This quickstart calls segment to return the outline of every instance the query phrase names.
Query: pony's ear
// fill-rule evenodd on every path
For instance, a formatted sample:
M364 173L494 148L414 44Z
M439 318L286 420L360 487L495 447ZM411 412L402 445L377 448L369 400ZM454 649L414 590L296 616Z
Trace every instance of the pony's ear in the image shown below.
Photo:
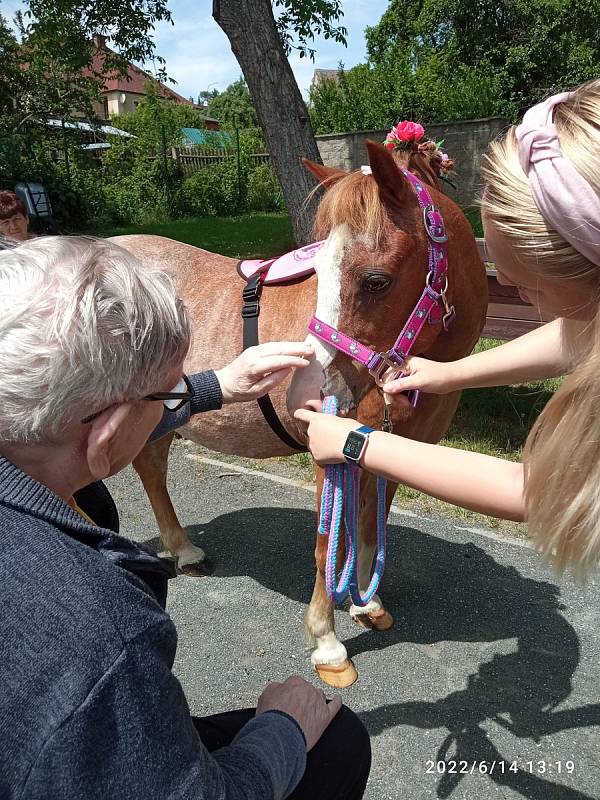
M367 140L365 144L369 158L369 162L373 176L377 184L381 200L385 205L396 205L403 200L409 189L408 182L400 170L392 154L382 145L374 141Z
M303 157L302 162L306 168L313 173L321 185L326 189L330 188L336 182L347 175L346 172L317 163Z

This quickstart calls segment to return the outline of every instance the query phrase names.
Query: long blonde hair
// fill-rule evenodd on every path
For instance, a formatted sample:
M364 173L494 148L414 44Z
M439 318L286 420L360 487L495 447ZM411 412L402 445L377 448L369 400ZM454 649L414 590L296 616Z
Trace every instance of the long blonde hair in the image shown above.
M545 222L535 204L528 180L519 163L515 133L512 127L505 137L491 146L483 167L486 184L482 202L482 213L511 244L517 257L535 273L560 281L577 282L599 306L596 315L584 332L568 320L563 324L563 335L575 356L575 366L538 418L527 440L523 457L525 468L525 497L529 528L541 553L554 562L559 571L570 565L576 574L584 577L600 559L600 267L586 259ZM553 120L558 132L562 153L600 196L600 79L579 87L567 101L556 106Z

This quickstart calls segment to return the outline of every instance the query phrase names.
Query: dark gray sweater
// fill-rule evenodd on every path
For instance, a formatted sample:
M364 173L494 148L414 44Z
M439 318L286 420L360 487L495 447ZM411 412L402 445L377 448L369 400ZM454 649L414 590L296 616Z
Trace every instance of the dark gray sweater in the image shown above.
M146 800L174 798L261 800L286 797L304 773L306 758L303 734L292 720L277 713L263 714L246 725L230 746L210 755L197 736L182 688L171 672L177 641L174 625L149 588L153 581L166 577L171 567L150 552L108 530L89 525L59 497L0 456L0 799L41 798L49 800ZM214 395L201 404L204 410L218 406Z

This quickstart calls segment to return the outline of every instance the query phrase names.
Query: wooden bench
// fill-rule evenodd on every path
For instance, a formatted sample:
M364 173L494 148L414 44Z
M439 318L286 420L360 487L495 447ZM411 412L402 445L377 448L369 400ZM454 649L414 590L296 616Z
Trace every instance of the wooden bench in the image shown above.
M520 297L515 287L499 285L496 271L493 267L486 249L484 238L477 238L476 241L482 258L486 266L489 297L486 324L482 333L484 337L508 340L513 339L538 327L552 318L539 313L535 307L523 301Z

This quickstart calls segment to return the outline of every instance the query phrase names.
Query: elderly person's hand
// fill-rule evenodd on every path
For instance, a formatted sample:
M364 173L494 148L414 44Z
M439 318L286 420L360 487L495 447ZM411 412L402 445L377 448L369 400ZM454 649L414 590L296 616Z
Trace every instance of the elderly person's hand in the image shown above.
M257 704L256 715L275 710L284 712L296 720L303 732L306 742L307 752L311 750L321 737L327 727L339 711L342 705L341 697L337 694L329 703L322 689L313 686L299 676L291 676L283 683L274 682L269 684L262 693Z
M290 373L293 368L302 368L307 366L314 355L313 347L303 342L271 342L248 348L232 362L215 373L220 384L224 404L254 400L266 394L282 382Z

